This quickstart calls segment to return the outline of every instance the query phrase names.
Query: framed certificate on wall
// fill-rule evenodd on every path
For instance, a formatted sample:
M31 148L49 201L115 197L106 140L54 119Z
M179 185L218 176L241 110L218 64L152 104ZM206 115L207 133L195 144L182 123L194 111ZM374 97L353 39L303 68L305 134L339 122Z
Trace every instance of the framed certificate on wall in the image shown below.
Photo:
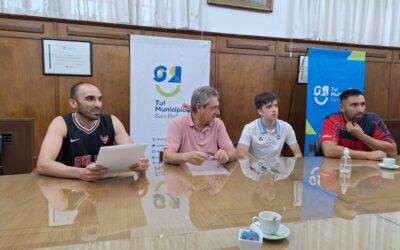
M43 65L43 74L48 75L65 75L88 76L92 76L92 46L91 42L87 41L72 41L62 40L42 39Z
M299 59L299 64L298 79L298 83L307 84L308 80L308 56L300 56Z
M273 10L273 0L207 0L208 4L223 6L237 8L248 9L252 10L261 11L272 12Z

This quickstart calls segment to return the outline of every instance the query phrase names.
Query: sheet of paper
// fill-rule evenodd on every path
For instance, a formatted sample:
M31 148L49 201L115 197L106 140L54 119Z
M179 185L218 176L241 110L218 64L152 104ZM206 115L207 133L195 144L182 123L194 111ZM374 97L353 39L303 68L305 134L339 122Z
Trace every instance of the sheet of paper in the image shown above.
M186 163L187 168L188 168L192 175L193 176L215 175L229 175L229 171L221 165L218 161L214 160L205 160L202 165L195 165L188 163Z
M145 149L147 148L148 144L127 144L123 145L118 145L103 147L100 148L100 151L96 160L96 165L102 165L108 168L108 173L123 172L130 171L129 167L136 163L138 163L140 158L144 156Z

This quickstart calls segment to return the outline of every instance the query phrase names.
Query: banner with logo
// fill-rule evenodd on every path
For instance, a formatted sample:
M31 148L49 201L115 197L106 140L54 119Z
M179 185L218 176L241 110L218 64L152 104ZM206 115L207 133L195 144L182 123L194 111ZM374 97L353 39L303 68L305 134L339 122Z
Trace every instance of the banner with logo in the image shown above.
M364 78L365 52L344 50L334 50L310 48L308 52L309 53L308 66L307 106L306 111L306 128L304 152L304 156L310 155L309 148L319 136L322 130L322 123L325 117L330 114L339 111L339 107L340 101L339 96L345 90L352 88L357 89L363 92L364 86Z
M146 151L146 155L149 159L151 164L157 169L161 169L157 167L159 160L159 152L163 151L169 122L175 117L190 112L190 102L193 91L198 87L204 85L209 85L210 65L210 54L211 42L202 40L179 39L145 36L131 35L130 42L131 80L131 100L130 133L135 143L148 143L149 146Z

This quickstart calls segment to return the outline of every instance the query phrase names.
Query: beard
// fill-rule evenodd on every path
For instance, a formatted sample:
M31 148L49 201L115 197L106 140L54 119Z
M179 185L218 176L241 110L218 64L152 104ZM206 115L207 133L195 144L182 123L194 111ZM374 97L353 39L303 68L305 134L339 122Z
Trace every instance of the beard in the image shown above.
M77 112L80 116L91 121L98 120L100 117L100 110L99 108L99 113L94 114L89 111L87 111L83 110L81 105L78 101L77 104L78 102L78 107Z
M342 113L344 117L347 122L358 123L360 123L362 120L364 116L365 112L361 111L355 112L351 110L346 110L346 109L342 111Z
M84 117L85 119L92 120L98 120L100 117L100 113L98 114L93 114L85 112L82 111L78 109L78 111L76 112L78 112L80 116Z
M352 122L356 122L357 123L361 122L362 118L363 120L364 113L358 113L360 114L355 114L352 118Z
M90 110L88 111L84 110L82 104L77 100L75 100L77 104L77 108L76 113L80 114L78 115L90 121L94 121L99 119L100 117L101 110L102 109L98 108L99 112L94 114L95 113L90 112Z

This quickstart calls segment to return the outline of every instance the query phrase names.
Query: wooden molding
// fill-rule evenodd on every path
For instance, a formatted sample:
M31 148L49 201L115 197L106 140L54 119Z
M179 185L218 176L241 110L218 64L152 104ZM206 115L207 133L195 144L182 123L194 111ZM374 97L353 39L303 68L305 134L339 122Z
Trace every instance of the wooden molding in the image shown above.
M394 61L395 62L399 62L400 60L400 51L398 50L396 50L392 52L392 57Z
M285 52L292 52L303 53L307 53L309 46L304 44L300 44L293 43L289 44L286 44L285 47ZM378 51L380 50L369 51L365 49L360 48L360 50L366 51L366 57L373 58L381 58L385 59L388 58L388 52L386 51ZM317 47L319 46L314 46Z
M285 47L285 52L294 52L303 53L307 53L309 47L306 45L302 44L290 43L291 44L286 44Z
M67 30L67 34L71 36L93 37L100 38L114 39L123 40L128 40L129 38L129 32L113 31L109 29L98 29L83 27L82 26L68 25Z
M374 59L380 61L391 61L392 59L392 50L376 49L372 48L358 47L339 47L339 49L349 50L356 51L362 51L366 52L366 60L369 61L373 61Z
M246 41L234 40L228 39L227 42L227 48L245 49L260 50L269 50L270 44L269 42L261 41Z
M40 33L44 34L44 25L40 23L30 23L18 21L13 22L9 20L0 20L0 30L13 31L21 32Z
M388 53L385 51L367 51L366 53L366 57L375 58L384 58L384 59L388 58Z

